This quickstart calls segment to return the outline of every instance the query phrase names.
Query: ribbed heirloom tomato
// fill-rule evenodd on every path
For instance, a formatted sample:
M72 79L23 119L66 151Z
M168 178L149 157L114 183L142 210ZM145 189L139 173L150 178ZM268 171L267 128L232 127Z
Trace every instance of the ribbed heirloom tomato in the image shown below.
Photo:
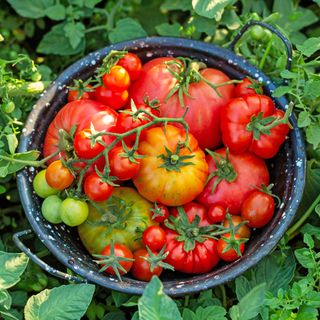
M180 117L185 113L187 105L189 109L184 120L189 124L190 131L198 141L201 148L214 148L219 146L221 142L220 123L220 114L222 109L233 96L234 85L230 84L224 85L217 88L218 94L207 82L216 85L230 81L229 77L219 70L211 68L207 68L204 63L191 61L184 66L182 60L166 57L162 57L151 60L144 64L140 76L130 87L130 97L134 100L136 104L141 104L146 97L150 100L157 99L160 103L160 108L161 116L168 117ZM178 89L171 97L168 96L175 88ZM182 92L183 88L187 91L188 95Z
M183 144L186 142L186 134L184 130L167 124L166 128L162 127L156 127L148 129L144 132L139 143L138 151L142 156L140 169L138 173L133 179L135 185L141 195L150 201L165 204L163 205L176 206L181 205L191 201L203 190L208 173L208 166L206 161L204 152L199 148L197 141L192 134L189 134L188 147Z

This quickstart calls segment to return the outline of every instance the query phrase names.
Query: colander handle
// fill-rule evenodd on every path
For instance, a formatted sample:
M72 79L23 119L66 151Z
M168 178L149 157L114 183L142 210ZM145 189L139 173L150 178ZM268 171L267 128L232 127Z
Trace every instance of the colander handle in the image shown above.
M269 24L268 24L264 22L253 20L251 20L242 27L242 28L231 42L228 47L230 50L234 51L235 46L240 39L247 30L251 27L255 25L258 25L263 27L269 30L273 33L279 38L281 39L286 49L287 57L286 69L289 70L291 69L292 57L292 46L289 40L278 30Z
M54 276L69 281L77 283L84 283L88 282L84 279L65 273L54 268L49 265L33 253L31 252L30 248L26 247L24 243L22 242L20 238L22 238L31 234L32 234L32 230L31 229L27 229L16 233L14 233L13 238L14 243L16 244L18 248L22 250L30 259L44 270Z

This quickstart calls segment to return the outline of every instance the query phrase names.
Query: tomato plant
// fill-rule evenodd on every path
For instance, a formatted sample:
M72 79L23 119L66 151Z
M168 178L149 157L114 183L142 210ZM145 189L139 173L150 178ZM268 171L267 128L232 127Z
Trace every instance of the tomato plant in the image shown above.
M33 188L38 196L42 198L45 198L51 196L49 195L54 195L58 193L60 191L59 190L52 188L48 183L46 179L46 169L44 169L37 173L33 181Z
M95 100L96 100L116 110L117 110L125 106L128 101L129 97L129 94L127 90L119 91L114 91L109 88L102 86L100 86L95 89Z
M41 206L41 211L44 218L48 221L54 224L61 223L62 221L59 211L62 201L57 195L51 195L47 197L46 197L43 202Z
M162 249L166 243L166 234L164 230L164 229L159 226L151 226L144 230L142 238L144 245L149 247L151 251L158 251Z
M217 203L210 206L209 205L208 212L208 218L211 223L219 223L223 221L226 215L226 211L225 207Z
M59 190L63 190L67 188L71 185L74 180L74 177L72 173L68 168L63 165L61 160L56 160L49 165L46 171L45 176L47 183L53 188Z
M169 217L169 212L168 208L164 205L155 203L153 208L151 208L152 214L152 218L155 222L162 223Z
M67 225L72 227L81 225L87 218L88 216L89 210L88 206L86 202L81 200L69 197L65 198L60 205L59 209L59 213L62 221L63 222Z
M226 228L230 228L230 227L234 228L236 234L240 236L241 238L245 238L249 239L251 234L251 230L249 226L248 225L247 220L242 218L241 216L235 215L231 215L223 221L223 226Z
M119 65L123 67L128 73L130 77L130 80L134 81L135 80L140 76L142 67L142 63L139 57L136 55L132 53L128 52L118 61L117 65Z
M105 86L106 87L113 91L123 91L129 88L130 84L130 78L129 74L125 68L119 65L114 65L116 66L111 67L110 72L105 73L102 77L102 80Z
M257 94L262 94L262 88L260 84L248 78L244 78L241 83L236 84L235 89L235 96L238 97L243 97L248 95Z
M187 141L185 131L171 125L165 127L156 127L145 130L143 135L140 140L138 150L139 154L145 156L141 160L141 165L139 173L132 179L140 194L152 202L158 202L166 205L175 206L184 204L191 201L203 190L208 171L208 167L205 158L204 152L200 149L196 140L190 133L187 143L188 143L188 148L182 144Z
M234 154L223 148L212 152L210 151L206 158L209 166L209 180L202 193L198 196L197 200L207 206L215 204L222 204L232 214L240 214L242 204L245 198L257 187L261 187L261 184L269 185L269 173L265 161L259 158L253 154L248 152L240 154Z
M78 227L78 232L82 242L89 252L99 254L104 247L111 243L111 239L116 243L120 243L125 245L131 250L135 250L143 247L141 238L143 231L149 226L157 224L152 221L150 210L153 204L140 196L137 191L132 188L124 187L116 187L111 196L107 201L99 203L99 207L95 207L89 203L89 214L88 218L83 224Z
M240 258L245 248L245 244L242 242L240 242L241 238L237 233L233 236L229 233L224 235L218 240L217 245L217 251L220 258L225 261L230 262L231 262Z

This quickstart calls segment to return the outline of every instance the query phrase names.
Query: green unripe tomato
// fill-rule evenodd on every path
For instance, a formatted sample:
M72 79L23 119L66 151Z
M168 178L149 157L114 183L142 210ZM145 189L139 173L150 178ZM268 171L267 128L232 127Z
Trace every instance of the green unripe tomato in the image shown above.
M257 40L262 40L264 36L265 31L264 28L258 25L256 25L252 27L250 31L250 35L252 39Z
M66 198L66 199L62 201L59 211L62 221L67 225L72 227L77 226L81 224L87 219L89 212L89 208L86 202L81 200L79 200L72 198Z
M264 29L264 34L262 40L263 43L268 43L272 38L273 34L270 30L266 29Z
M45 169L41 171L35 176L35 177L33 181L33 187L37 195L42 198L46 198L52 195L54 195L58 193L59 191L49 186L46 180L45 175L46 171Z
M62 222L59 211L62 201L57 195L52 195L44 199L42 204L41 209L42 214L46 220L54 224L57 224Z
M7 100L9 101L4 101L1 106L1 107L3 111L4 112L9 114L10 113L14 111L15 107L15 103L13 101Z
M31 80L34 82L40 81L42 77L40 72L36 71L34 72L33 72L31 76Z

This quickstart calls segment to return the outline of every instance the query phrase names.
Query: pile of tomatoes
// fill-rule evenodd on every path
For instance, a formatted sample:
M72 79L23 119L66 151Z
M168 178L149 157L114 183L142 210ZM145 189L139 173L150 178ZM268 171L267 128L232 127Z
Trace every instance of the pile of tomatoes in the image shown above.
M208 273L222 260L229 262L236 260L242 255L253 228L261 228L271 220L276 206L275 197L271 191L269 172L265 160L274 157L285 140L289 130L288 119L291 109L286 112L277 109L271 99L263 93L261 85L250 79L234 80L219 70L206 67L203 63L180 57L176 58L165 57L153 59L143 65L139 57L132 53L111 51L97 70L95 77L85 81L75 80L76 86L68 90L68 102L56 115L46 133L43 152L49 166L37 174L34 180L34 189L38 196L43 197L42 214L51 223L64 223L69 226L78 228L80 238L87 250L94 256L102 271L120 277L129 272L136 279L147 281L155 274L159 276L164 268L191 274Z

